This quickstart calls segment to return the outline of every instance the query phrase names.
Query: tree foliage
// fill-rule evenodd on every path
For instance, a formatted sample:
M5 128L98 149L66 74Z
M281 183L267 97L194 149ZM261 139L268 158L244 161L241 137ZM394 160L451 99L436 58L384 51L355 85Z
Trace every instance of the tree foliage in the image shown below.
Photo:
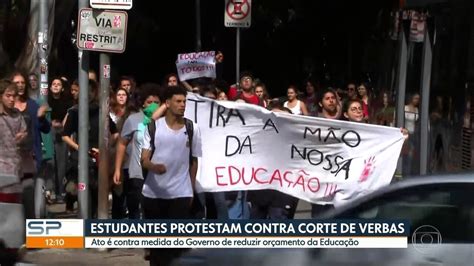
M39 24L39 0L0 0L0 74L3 76L15 68L28 72L38 72L39 61L37 55L39 47L37 43ZM49 19L48 40L49 40L48 51L52 56L48 61L53 62L58 61L55 57L57 53L58 43L69 24L73 10L78 1L70 0L62 0L58 1L52 0L48 0Z

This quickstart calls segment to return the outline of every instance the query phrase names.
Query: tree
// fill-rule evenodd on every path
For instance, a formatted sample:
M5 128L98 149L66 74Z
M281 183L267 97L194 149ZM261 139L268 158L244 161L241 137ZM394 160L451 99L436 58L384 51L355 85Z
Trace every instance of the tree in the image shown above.
M14 67L27 72L38 72L39 66L38 51L41 47L38 46L39 19L39 6L42 0L0 0L0 73L4 75ZM54 56L60 39L68 26L73 11L77 1L71 0L63 0L59 1L51 0L47 0L48 9L49 13L47 38L48 42L47 51L49 55L51 51L53 56L49 61L58 61Z
M30 5L30 9L28 21L28 26L27 37L22 52L16 61L15 66L17 69L21 69L29 73L33 72L37 72L39 65L39 61L37 56L39 47L38 44L39 22L40 8L40 0L31 0ZM47 40L51 40L54 33L52 27L54 24L54 4L55 0L45 0L48 2L49 18L48 23L49 27L47 36L44 36L45 41ZM47 48L48 49L47 53L49 53L51 47L49 44Z

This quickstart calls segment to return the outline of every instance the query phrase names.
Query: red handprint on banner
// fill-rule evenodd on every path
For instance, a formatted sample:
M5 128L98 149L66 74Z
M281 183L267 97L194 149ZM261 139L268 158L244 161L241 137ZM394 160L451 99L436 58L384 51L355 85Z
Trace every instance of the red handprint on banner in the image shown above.
M371 157L367 160L364 160L364 168L359 178L359 182L365 182L370 176L373 172L375 168L375 156Z

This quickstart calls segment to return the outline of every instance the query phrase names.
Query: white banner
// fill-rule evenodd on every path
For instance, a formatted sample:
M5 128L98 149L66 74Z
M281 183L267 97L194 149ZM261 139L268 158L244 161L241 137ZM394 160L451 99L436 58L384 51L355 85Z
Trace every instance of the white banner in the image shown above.
M215 63L215 51L209 51L207 52L203 52L182 54L178 54L176 65L178 74L181 81L202 77L216 78Z
M190 93L187 100L186 117L198 123L201 131L203 156L200 161L200 169L198 175L198 188L207 191L224 191L274 189L310 202L324 204L339 204L389 184L394 174L404 139L400 129L366 124L271 112L261 107L243 103L215 101Z

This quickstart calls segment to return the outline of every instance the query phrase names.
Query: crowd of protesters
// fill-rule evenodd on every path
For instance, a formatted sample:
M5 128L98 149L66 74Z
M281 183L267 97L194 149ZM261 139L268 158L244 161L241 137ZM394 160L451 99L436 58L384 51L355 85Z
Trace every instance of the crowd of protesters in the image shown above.
M186 95L191 92L220 101L237 101L260 106L276 112L286 112L294 114L389 126L395 125L395 109L389 91L381 91L376 95L370 84L363 82L349 82L342 88L323 87L316 81L309 79L301 83L303 92L297 84L288 85L286 96L275 98L270 97L272 90L249 72L242 72L238 83L230 86L220 79L211 80L206 78L189 81L180 81L178 75L172 73L165 76L162 84L148 83L137 85L133 76L121 76L116 85L111 86L109 118L111 174L112 219L128 219L204 218L234 219L238 218L263 219L294 219L298 199L274 190L205 193L195 194L196 158L201 156L201 138L198 125L184 118ZM0 108L0 143L2 151L0 155L0 174L18 176L17 180L23 191L24 214L26 218L42 218L36 206L33 185L37 176L41 175L47 180L44 195L49 203L66 203L65 212L74 213L74 205L77 200L78 158L78 96L80 90L89 90L89 152L90 166L89 177L91 204L91 217L97 217L99 134L99 107L97 75L90 70L87 88L80 88L77 80L72 81L60 76L51 79L48 96L45 102L39 94L37 75L16 71L8 78L0 81L0 93L2 97ZM417 131L419 95L414 93L405 107L406 134L414 135ZM174 252L150 252L151 264L165 265L181 251ZM402 156L413 156L417 144L408 140ZM313 204L312 215L317 216L328 207Z

